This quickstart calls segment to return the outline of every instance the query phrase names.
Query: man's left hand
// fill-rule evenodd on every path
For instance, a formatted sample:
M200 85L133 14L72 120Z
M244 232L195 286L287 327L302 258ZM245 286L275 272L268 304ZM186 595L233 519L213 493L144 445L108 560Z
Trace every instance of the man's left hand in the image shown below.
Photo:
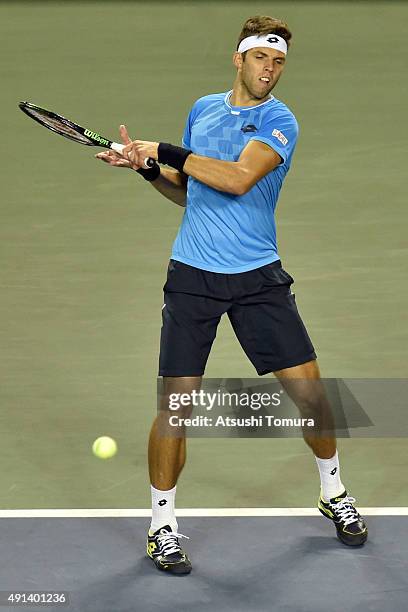
M121 155L132 163L136 164L142 167L146 167L144 164L144 160L147 158L158 159L158 149L159 143L139 140L136 140L129 143L124 149Z

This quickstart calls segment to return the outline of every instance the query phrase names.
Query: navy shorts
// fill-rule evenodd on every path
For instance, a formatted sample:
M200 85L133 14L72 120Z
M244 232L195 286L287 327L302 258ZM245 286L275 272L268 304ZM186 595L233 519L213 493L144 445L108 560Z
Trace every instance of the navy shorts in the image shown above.
M206 364L221 316L226 312L240 344L259 375L291 367L316 359L315 351L297 309L295 297L290 288L293 278L283 269L279 260L250 271L232 274L215 273L199 269L171 259L164 289L164 305L162 311L162 324L160 345L159 376L200 376L204 374Z

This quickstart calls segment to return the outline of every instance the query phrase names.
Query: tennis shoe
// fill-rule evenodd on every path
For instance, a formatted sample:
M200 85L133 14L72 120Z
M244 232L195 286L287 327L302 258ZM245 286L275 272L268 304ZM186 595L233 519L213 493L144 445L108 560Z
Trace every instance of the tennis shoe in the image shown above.
M345 544L349 546L356 546L363 545L367 539L368 530L363 519L358 512L354 505L355 498L348 496L346 490L342 494L331 499L327 502L323 500L321 496L318 502L318 509L323 515L334 522L337 532L338 538Z
M179 538L189 538L186 536L172 531L171 526L167 525L152 533L149 530L147 540L147 554L153 561L159 570L174 574L189 574L192 568L190 560L179 544Z

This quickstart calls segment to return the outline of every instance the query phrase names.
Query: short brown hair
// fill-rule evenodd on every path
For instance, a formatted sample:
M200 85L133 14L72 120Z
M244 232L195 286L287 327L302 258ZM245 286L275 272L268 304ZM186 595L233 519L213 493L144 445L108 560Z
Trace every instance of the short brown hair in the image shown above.
M264 35L272 33L282 37L286 42L289 49L292 34L285 22L279 19L268 16L254 16L249 18L248 18L244 24L238 39L237 48L242 40L248 36L259 35Z

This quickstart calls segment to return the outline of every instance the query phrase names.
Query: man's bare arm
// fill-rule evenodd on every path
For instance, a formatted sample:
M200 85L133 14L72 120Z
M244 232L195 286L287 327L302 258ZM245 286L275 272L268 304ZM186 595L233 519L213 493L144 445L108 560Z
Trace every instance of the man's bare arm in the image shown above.
M181 173L176 170L161 167L160 176L155 180L151 182L151 185L160 193L168 199L180 206L185 207L186 203L187 181L188 177L183 173Z
M160 176L150 183L154 188L168 199L180 206L185 207L186 203L187 182L188 177L182 172L168 168L161 168ZM140 164L134 163L124 158L114 151L109 150L97 154L95 157L112 166L123 167L136 171L142 167L142 161ZM128 134L126 126L121 125L119 131L123 144L129 144L131 140Z
M237 162L224 161L192 154L188 156L184 166L185 173L215 189L237 195L242 195L246 193L264 176L278 166L281 162L280 156L269 146L259 141L250 141L242 152Z
M260 141L253 140L248 143L241 154L238 161L231 162L193 154L188 155L183 167L183 172L188 175L217 190L237 195L245 194L262 178L277 167L282 160L279 154L271 147ZM122 154L124 158L134 163L141 164L146 157L158 158L158 149L159 143L143 141L133 141L126 146Z

